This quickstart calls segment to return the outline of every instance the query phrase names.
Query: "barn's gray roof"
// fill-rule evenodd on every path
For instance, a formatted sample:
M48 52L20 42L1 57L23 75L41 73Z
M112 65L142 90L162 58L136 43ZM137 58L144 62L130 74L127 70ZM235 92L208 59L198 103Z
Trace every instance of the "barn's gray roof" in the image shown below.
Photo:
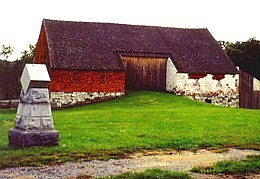
M121 24L78 22L48 20L44 19L43 24L46 33L50 56L51 64L52 68L80 69L97 70L125 70L120 55L135 55L155 57L170 57L179 72L221 74L226 73L233 74L238 72L232 62L212 36L207 29L185 29L161 27L149 26L125 25Z

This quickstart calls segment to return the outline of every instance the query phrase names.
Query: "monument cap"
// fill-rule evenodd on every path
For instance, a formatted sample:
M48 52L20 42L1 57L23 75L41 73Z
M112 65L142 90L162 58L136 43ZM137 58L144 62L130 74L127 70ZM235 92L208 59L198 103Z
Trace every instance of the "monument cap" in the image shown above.
M30 88L47 88L50 82L50 78L45 64L26 64L23 70L22 75L20 80L21 82L23 92L26 93L29 87Z

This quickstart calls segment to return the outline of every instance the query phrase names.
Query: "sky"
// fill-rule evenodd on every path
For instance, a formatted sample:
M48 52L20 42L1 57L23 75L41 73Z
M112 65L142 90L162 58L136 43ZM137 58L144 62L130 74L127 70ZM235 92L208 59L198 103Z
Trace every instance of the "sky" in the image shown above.
M92 22L101 22L140 25L146 25L172 27L179 28L207 28L216 40L229 41L229 42L244 41L254 37L260 41L260 12L259 8L260 0L72 0L46 0L42 1L36 0L1 0L0 7L0 46L7 45L14 47L14 51L10 59L19 59L22 51L29 49L29 44L35 45L38 39L42 21L44 19Z

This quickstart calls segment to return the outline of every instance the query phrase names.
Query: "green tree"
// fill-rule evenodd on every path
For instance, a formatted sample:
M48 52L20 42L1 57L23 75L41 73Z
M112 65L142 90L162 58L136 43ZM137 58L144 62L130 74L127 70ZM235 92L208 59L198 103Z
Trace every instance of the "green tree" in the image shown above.
M10 72L10 64L12 63L6 60L1 60L0 63L0 99L7 99L11 96L9 96L10 92L9 92L11 83L12 83L11 79L10 79L12 76Z
M20 82L20 77L22 73L22 71L26 63L32 63L33 61L33 57L35 49L35 46L31 45L29 45L29 49L25 50L21 52L22 56L21 55L20 60L12 61L7 61L7 60L12 53L13 48L5 48L8 46L2 45L3 49L1 54L4 54L5 60L0 60L0 99L17 99L19 96L21 87Z
M32 63L33 62L33 58L35 51L35 45L31 45L31 43L28 48L30 49L26 50L25 49L22 53L21 51L22 57L21 55L20 60L24 60L28 63Z
M8 60L8 59L12 54L14 50L14 48L9 45L2 45L0 53L0 56L3 56L4 58L4 60Z
M259 79L260 79L260 41L255 39L256 38L251 38L247 41L243 42L238 42L234 43L226 42L225 45L225 50L227 54L235 64L236 65L240 67L242 69L251 74Z

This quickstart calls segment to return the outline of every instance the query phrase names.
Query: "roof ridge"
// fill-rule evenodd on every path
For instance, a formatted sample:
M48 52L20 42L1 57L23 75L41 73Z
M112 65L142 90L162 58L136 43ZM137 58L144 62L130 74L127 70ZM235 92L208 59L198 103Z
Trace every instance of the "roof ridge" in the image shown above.
M99 22L81 21L65 20L61 20L47 19L43 18L43 21L49 21L58 22L62 22L67 23L65 22L72 23L79 23L94 24L98 24L103 25L101 24L112 25L117 25L128 26L141 27L145 27L162 28L178 29L180 30L204 30L208 29L204 27L200 28L182 28L166 26L154 25L148 25L132 24L117 23L113 22Z
M116 52L125 51L137 54L150 54L154 55L169 54L178 71L193 73L217 73L221 74L226 73L236 73L237 71L229 58L225 54L208 30L207 28L199 29L190 29L154 26L134 25L107 23L86 22L64 21L43 19L49 40L48 43L50 51L51 64L56 68L86 69L91 70L124 70L123 63ZM76 40L71 41L72 37Z

